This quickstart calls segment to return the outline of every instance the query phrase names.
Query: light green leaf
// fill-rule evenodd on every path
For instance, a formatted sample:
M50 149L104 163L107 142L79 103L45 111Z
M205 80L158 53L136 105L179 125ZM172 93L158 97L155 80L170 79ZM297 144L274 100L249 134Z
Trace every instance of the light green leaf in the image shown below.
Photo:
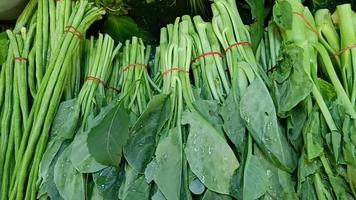
M60 157L59 157L54 169L54 181L60 194L63 198L64 200L81 199L85 199L85 194L84 181L81 173L76 170L72 164L69 158L72 150L70 144L63 152Z
M156 163L157 163L154 176L154 180L160 190L168 200L180 200L181 183L182 173L182 139L180 133L177 128L174 128L169 131L167 136L165 137L158 143L156 151Z
M268 184L267 172L264 168L260 160L257 156L251 155L246 162L244 171L243 190L243 199L246 200L252 200L257 199L267 192Z
M282 169L292 172L297 166L296 154L287 140L286 137L279 128L275 107L271 97L264 83L259 79L255 79L249 86L241 99L240 103L241 117L246 122L246 126L254 140L267 157L275 164Z
M190 125L190 129L186 145L185 151L188 162L191 169L205 186L211 190L217 192L224 194L229 194L230 190L230 182L233 175L239 164L232 150L225 140L222 134L218 132L215 128L200 115L196 112L184 112L181 123Z

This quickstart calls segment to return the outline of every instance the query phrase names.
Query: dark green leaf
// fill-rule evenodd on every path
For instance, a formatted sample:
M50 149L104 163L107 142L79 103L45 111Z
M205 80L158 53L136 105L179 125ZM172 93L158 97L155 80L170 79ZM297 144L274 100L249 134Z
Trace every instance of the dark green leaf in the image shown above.
M156 169L154 175L154 180L157 185L159 189L164 195L167 199L172 200L180 200L181 181L182 173L182 139L181 132L179 132L177 128L174 128L169 131L167 136L165 137L158 143L156 151L156 164L157 162Z
M240 156L243 154L245 139L246 141L246 136L245 132L246 132L244 123L240 115L240 108L239 103L234 101L233 94L234 93L230 92L222 106L221 109L220 113L223 119L223 127L225 132L230 140L235 146Z
M284 170L292 172L296 167L297 162L296 158L296 154L287 140L286 137L279 128L276 112L272 99L266 87L260 79L255 79L248 88L241 99L240 106L242 119L244 120L248 129L254 140L269 159L279 167Z
M70 154L70 158L72 162L76 169L82 173L89 173L96 172L106 167L108 167L97 162L94 158L89 152L89 150L87 144L88 132L84 132L80 131L76 136L73 141L72 146L72 153Z
M60 194L65 200L78 199L83 199L85 198L85 194L84 181L81 173L76 170L69 159L72 149L70 144L63 152L60 157L59 157L54 169L54 181Z
M155 150L157 141L156 140L157 135L161 130L168 119L170 115L170 103L169 96L165 95L158 95L152 98L143 114L139 118L130 132L129 138L126 145L124 147L124 154L126 159L131 166L138 172L143 173L147 165L151 160Z
M243 200L252 200L257 199L266 193L269 184L268 181L267 175L268 171L265 170L263 166L258 157L253 155L250 155L246 162L245 166L244 175Z
M184 112L181 123L190 125L190 130L187 141L185 151L188 162L191 169L197 176L201 182L205 184L210 190L224 194L230 194L230 182L233 175L239 164L233 152L225 140L222 134L217 131L212 125L196 112Z
M94 119L91 126L90 126L87 140L88 144L88 148L91 155L99 162L105 165L119 167L121 161L122 153L122 149L126 142L128 137L129 121L129 115L119 105L113 106L115 107L109 106L109 111L102 112L98 115L99 120Z
M120 185L122 181L124 175L119 170L114 167L108 167L106 168L101 170L93 174L93 179L96 187L99 193L105 199L115 199L118 195Z
M72 139L76 129L80 113L79 103L78 105L77 100L78 99L73 99L71 100L65 101L61 103L59 107L53 122L50 135L53 137L58 135L60 137L64 139Z
M144 176L141 176L132 183L129 188L126 194L123 199L124 200L148 200L149 198L149 192L150 188L148 183L145 180Z
M276 102L278 106L278 113L290 111L293 108L308 96L312 92L313 83L305 71L303 67L303 49L295 45L284 45L281 51L281 59L278 65L277 71L272 74L272 80L274 80L274 90Z
M265 10L264 0L245 0L248 4L251 9L252 18L254 21L254 23L250 25L251 39L253 46L254 51L256 51L259 44L263 36L263 30L265 15L266 17Z

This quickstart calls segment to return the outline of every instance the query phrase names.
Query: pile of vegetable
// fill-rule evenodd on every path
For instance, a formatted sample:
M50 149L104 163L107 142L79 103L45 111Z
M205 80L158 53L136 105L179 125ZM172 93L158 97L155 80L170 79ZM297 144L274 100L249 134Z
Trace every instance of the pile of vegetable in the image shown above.
M143 39L135 36L122 43L114 40L118 37L97 32L95 36L86 33L90 26L105 15L122 9L122 1L31 0L12 29L0 34L0 45L6 47L7 55L0 55L0 95L0 200L53 199L193 200L274 199L356 199L356 31L356 14L349 4L338 5L334 13L327 9L319 9L312 12L298 0L275 0L268 24L264 26L265 13L255 14L256 21L250 25L245 25L239 13L235 0L214 0L211 4L212 19L208 22L199 16L184 15L161 29L159 43L155 46L145 44ZM256 1L251 7L263 5Z

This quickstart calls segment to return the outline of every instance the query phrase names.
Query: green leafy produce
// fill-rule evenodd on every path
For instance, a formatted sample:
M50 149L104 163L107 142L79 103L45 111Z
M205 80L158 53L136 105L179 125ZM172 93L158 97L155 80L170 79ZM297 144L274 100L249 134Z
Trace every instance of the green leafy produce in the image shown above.
M238 2L234 0L190 1L190 7L202 7L211 2L212 19L188 15L189 9L178 9L187 1L128 1L114 0L78 1L30 0L15 26L0 35L0 200L29 199L62 199L185 200L284 199L288 200L303 199L356 199L356 57L355 15L352 5L334 1L264 0ZM153 30L161 26L158 46L151 46L153 38L143 30ZM245 20L247 7L253 20L247 24ZM172 12L165 21L160 21L166 12ZM336 6L334 11L319 6ZM182 16L172 21L175 12ZM104 20L94 23L106 14Z

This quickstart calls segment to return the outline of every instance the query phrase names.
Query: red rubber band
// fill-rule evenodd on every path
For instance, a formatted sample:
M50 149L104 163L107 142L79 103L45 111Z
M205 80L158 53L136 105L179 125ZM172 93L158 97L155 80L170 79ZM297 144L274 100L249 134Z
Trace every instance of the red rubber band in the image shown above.
M140 67L147 68L147 65L143 64L130 64L123 68L123 71L127 71L129 68L136 67Z
M348 47L346 47L337 52L336 52L332 55L335 57L340 55L347 51L352 49L355 48L356 48L356 44L354 44Z
M235 47L242 46L251 46L251 43L247 41L240 41L242 42L238 42L231 45L226 48L225 47L225 51L224 49L225 53L229 51L231 49Z
M86 77L85 81L90 81L88 80L94 81L100 84L101 84L106 88L114 90L117 92L121 91L120 90L114 87L102 80L96 77L92 76L87 76L89 77Z
M181 68L177 67L172 67L174 68L171 68L167 70L162 73L162 76L164 76L170 73L175 72L180 72L189 73L189 71L187 71Z
M305 16L304 14L297 12L292 12L294 16L295 15L301 17L302 19L305 23L308 28L317 35L318 38L319 36L319 34L317 30L308 20Z
M203 58L210 56L218 56L222 57L223 55L222 53L218 52L208 52L206 53L205 53L201 55L200 55L192 60L191 63L192 64L197 61Z
M75 28L76 27L70 26L66 26L64 30L64 32L68 32L74 34L72 35L76 36L81 40L84 38L82 33Z
M14 57L15 61L26 62L28 61L28 59L23 57L15 57L15 59Z

